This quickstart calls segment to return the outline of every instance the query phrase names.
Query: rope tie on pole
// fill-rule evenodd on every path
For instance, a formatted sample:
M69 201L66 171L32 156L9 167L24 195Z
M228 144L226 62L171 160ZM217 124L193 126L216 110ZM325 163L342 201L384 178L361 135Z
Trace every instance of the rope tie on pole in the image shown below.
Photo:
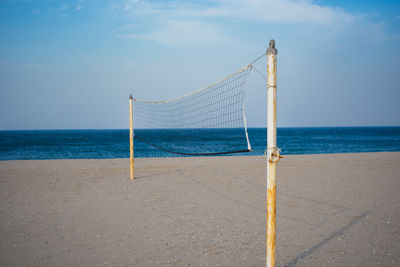
M267 160L270 162L278 162L280 157L280 151L281 149L274 147L270 147L272 148L267 148Z
M284 156L280 155L281 149L276 147L269 147L271 148L267 148L264 152L264 157L270 162L278 162L280 158L284 158Z

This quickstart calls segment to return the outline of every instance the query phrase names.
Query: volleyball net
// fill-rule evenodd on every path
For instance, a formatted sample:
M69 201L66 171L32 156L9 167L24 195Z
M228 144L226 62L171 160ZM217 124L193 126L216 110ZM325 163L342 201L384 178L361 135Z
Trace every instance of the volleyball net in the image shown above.
M249 75L253 68L251 64L234 73L204 88L182 96L166 100L156 101L134 100L134 138L148 145L163 151L180 155L197 156L218 155L236 153L243 153L251 151L251 146L248 135L245 108L245 93Z

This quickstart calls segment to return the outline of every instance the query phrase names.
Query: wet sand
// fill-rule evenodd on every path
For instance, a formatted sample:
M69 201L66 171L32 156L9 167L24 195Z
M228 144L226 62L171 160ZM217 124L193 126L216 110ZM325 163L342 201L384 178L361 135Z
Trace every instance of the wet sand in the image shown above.
M169 158L135 159L135 181L129 181L129 159L83 160L0 161L0 266L152 266L156 265L213 266L265 266L265 209L266 163L264 157L202 157L198 158ZM400 152L382 153L307 155L287 156L278 163L277 199L277 266L400 266Z

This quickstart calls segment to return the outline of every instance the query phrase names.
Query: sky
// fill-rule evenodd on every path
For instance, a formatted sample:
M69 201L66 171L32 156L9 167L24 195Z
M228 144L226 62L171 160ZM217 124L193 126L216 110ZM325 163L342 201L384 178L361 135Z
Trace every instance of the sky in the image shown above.
M270 39L275 39L278 52L277 88L278 92L277 121L278 127L359 126L400 126L400 1L298 0L224 0L202 1L82 0L71 1L53 0L0 0L0 130L41 129L124 129L129 128L129 93L133 94L135 98L147 100L160 100L185 94L203 87L249 64L252 60L265 53ZM247 120L250 127L262 127L266 125L266 93L265 80L253 71L250 76L246 97ZM262 73L266 72L265 57L254 65Z

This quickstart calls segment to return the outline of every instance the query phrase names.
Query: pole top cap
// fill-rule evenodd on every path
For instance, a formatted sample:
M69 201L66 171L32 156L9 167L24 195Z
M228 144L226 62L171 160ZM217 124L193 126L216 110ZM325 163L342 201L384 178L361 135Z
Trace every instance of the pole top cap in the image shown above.
M278 52L276 48L275 47L275 40L271 39L269 43L269 48L267 50L267 54L270 54L277 55Z
M129 100L133 100L132 94L130 94Z

